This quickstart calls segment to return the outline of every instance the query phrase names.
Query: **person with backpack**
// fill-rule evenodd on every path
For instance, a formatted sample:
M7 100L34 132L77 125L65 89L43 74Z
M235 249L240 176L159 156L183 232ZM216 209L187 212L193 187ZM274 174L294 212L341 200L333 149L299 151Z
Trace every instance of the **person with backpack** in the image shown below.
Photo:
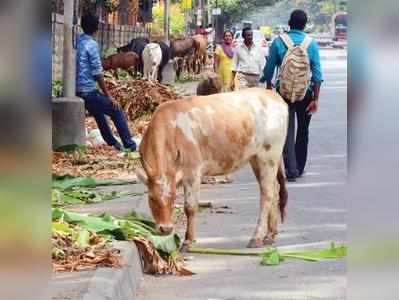
M312 114L317 112L319 104L319 97L320 87L323 80L320 62L319 48L317 42L311 39L304 31L307 21L307 16L304 11L299 9L292 11L289 22L290 29L288 33L284 33L274 40L270 48L268 60L263 71L263 75L260 81L267 84L267 89L273 89L272 81L276 67L278 70L278 79L276 83L276 88L279 93L289 105L289 123L286 141L283 154L287 181L295 182L297 177L303 176L307 158L309 133L309 126ZM295 137L295 114L296 114L298 128Z

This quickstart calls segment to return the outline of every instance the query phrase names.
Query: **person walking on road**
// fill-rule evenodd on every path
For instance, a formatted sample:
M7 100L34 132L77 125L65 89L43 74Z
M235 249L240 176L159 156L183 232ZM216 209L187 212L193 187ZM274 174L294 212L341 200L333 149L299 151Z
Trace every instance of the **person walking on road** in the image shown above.
M261 48L255 45L253 41L253 33L251 28L247 27L242 30L242 35L244 39L244 43L240 45L234 54L233 58L232 67L232 75L231 90L238 90L251 87L259 86L259 79L266 61L264 54Z
M233 36L230 31L225 31L223 37L223 43L220 45L218 45L215 51L214 64L214 70L219 76L222 81L223 86L222 87L223 92L229 91L231 86L232 78L232 61L234 54L232 47L232 42Z
M125 116L119 104L111 95L106 87L103 75L103 70L98 45L93 37L98 30L99 19L94 15L88 14L81 17L81 26L84 33L80 35L77 42L76 81L76 92L78 97L84 99L85 107L95 119L103 138L107 144L114 147L119 150L123 150L123 147L134 152L136 149L136 145L131 136ZM106 118L106 115L110 116L118 132L123 143L123 146L118 142L112 133ZM97 89L96 84L98 84L103 93Z
M291 14L289 22L290 29L288 33L282 35L274 40L270 48L269 56L260 82L267 82L267 89L272 89L272 80L276 67L280 67L280 72L279 79L276 84L277 90L289 104L289 123L287 137L283 154L287 180L293 182L299 177L303 175L307 159L309 134L309 126L312 114L317 112L319 104L319 97L320 87L323 80L320 62L319 48L317 42L311 39L304 31L307 21L307 14L302 10L294 10ZM304 55L298 59L304 63L302 68L293 66L296 62L289 62L288 56L301 54L302 50ZM298 87L297 81L303 78L303 76L307 76L303 86ZM291 98L290 95L305 95L300 99ZM296 114L298 127L295 138L295 113ZM293 89L287 97L286 90ZM284 64L291 64L291 66L286 68ZM289 75L289 71L298 73ZM309 82L310 73L311 71L311 77ZM303 92L299 91L303 88Z

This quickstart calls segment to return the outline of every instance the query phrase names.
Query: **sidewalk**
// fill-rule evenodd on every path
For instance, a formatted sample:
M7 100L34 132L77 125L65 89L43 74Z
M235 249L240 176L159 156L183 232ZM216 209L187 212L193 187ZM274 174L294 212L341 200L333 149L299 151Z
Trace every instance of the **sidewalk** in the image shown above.
M137 248L133 242L121 241L113 242L114 247L121 250L123 268L99 268L95 270L87 271L73 272L53 273L51 300L132 300L137 299L138 288L143 276L141 261ZM76 205L67 208L77 212L92 213L98 215L105 212L117 216L121 216L134 210L141 213L149 213L147 202L147 194L134 197L128 196L100 203L88 205ZM127 191L141 193L145 191L145 187L141 184L131 184L128 185L104 187L100 190L109 191Z
M93 271L67 272L53 274L52 283L52 299L57 300L119 300L132 300L136 299L139 285L143 277L140 258L136 247L133 242L114 242L113 244L116 248L121 250L123 268L99 268Z

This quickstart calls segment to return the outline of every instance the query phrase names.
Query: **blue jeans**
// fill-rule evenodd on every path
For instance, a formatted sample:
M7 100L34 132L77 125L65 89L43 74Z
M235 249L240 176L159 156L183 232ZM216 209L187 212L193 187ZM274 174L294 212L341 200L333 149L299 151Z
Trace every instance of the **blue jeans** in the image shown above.
M83 99L84 99L85 107L95 119L103 138L108 145L113 146L119 150L123 149L118 141L114 137L106 119L106 114L110 117L114 124L117 130L125 148L135 151L136 149L136 145L134 141L132 141L131 136L124 113L121 109L115 109L108 97L96 90L95 91L86 93L80 92L76 94Z
M294 178L303 174L307 160L309 136L309 127L311 119L311 115L306 110L313 97L312 92L308 90L303 100L290 104L289 105L289 123L286 142L284 148L284 153L283 153L286 176L289 177ZM295 131L295 113L296 114L298 127Z

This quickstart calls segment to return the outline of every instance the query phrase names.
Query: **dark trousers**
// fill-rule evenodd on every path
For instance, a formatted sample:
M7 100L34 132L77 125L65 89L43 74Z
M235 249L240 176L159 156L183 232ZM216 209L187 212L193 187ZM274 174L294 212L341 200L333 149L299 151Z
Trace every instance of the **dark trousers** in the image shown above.
M303 174L307 159L309 132L309 127L311 116L306 110L312 99L312 92L308 91L303 100L290 104L289 105L289 123L286 141L283 154L286 174L287 177L296 177ZM296 136L295 134L295 114L297 118L297 125Z
M117 130L125 148L130 149L135 152L136 148L136 145L134 141L132 141L131 136L124 113L121 109L116 109L112 106L111 102L108 97L96 90L92 92L86 93L77 93L78 96L84 99L85 107L89 112L95 119L100 131L103 138L108 145L113 146L118 149L123 148L120 144L115 138L107 121L106 116L107 114L114 123Z

